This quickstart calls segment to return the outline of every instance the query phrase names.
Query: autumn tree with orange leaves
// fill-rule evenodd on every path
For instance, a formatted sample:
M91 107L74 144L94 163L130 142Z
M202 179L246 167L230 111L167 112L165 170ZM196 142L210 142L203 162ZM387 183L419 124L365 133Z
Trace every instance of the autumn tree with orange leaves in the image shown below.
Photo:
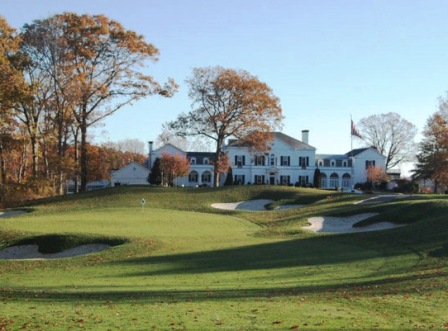
M192 111L180 114L176 120L169 123L169 128L181 136L203 136L216 141L216 154L218 159L214 164L214 186L219 187L219 172L227 167L221 164L222 146L226 138L235 137L247 143L257 150L267 150L273 138L271 133L281 126L281 122L283 118L279 99L273 93L272 89L256 77L243 70L226 69L219 66L214 67L195 68L191 77L186 80L189 87L189 97L193 100Z
M3 17L0 15L0 184L5 184L6 180L6 165L4 147L3 141L10 141L17 125L12 108L12 102L16 99L17 89L22 83L22 79L21 72L16 69L14 64L19 47L20 38L17 35L15 29L11 28Z
M190 171L190 163L188 159L184 156L177 154L171 155L163 150L161 160L163 167L163 172L164 172L163 176L167 181L168 186L174 186L175 179L178 177L183 177L188 175Z
M143 36L137 34L133 31L127 30L119 23L101 15L78 15L74 13L64 13L42 20L36 20L30 25L25 25L25 34L32 34L36 31L36 36L44 35L48 38L53 38L51 43L58 51L52 54L52 58L48 65L53 81L55 101L64 102L60 107L68 107L81 134L81 151L80 156L81 178L81 190L86 190L88 175L87 144L87 132L88 128L125 106L141 98L158 94L169 98L176 92L177 86L171 78L162 86L150 76L143 74L141 70L148 60L156 62L160 51L153 45L144 41ZM49 52L48 48L44 47L41 52Z
M367 179L376 185L380 185L383 181L387 180L387 175L386 175L381 167L377 167L370 165L366 170Z
M434 114L428 119L424 132L424 138L420 144L416 167L413 171L414 173L413 178L420 180L432 180L434 183L434 193L438 193L440 188L444 185L448 185L448 123L447 116L443 109L440 111Z

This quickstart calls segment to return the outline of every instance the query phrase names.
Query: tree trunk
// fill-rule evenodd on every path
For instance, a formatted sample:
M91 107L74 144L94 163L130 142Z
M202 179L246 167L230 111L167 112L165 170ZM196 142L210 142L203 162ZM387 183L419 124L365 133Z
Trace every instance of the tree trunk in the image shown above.
M63 195L63 177L62 160L64 156L64 144L63 137L64 139L63 132L63 122L61 118L58 118L58 166L57 173L58 171L57 178L57 191L59 195Z
M81 191L85 192L87 189L88 168L87 159L87 128L86 117L87 116L82 116L82 121L80 129L81 129L81 161L80 159L81 167ZM83 115L84 115L86 110L84 108L83 111Z
M35 180L37 178L38 170L38 142L36 136L34 136L34 135L30 137L32 149L32 175Z
M79 128L77 125L76 130L74 136L74 153L75 173L75 193L78 193L79 191L79 151L78 140Z
M219 164L220 160L220 156L222 152L222 143L224 139L222 139L224 138L219 136L217 142L216 155L216 159L214 163L214 187L219 187L219 170L220 166Z
M25 178L25 172L24 168L26 167L27 151L28 146L24 143L22 146L22 151L20 159L20 164L17 173L17 183L21 183L23 178Z

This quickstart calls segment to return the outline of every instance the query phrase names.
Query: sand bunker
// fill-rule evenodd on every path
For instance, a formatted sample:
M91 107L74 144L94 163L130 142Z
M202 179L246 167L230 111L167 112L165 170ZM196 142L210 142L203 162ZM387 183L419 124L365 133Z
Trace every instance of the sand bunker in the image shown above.
M69 249L65 251L59 253L49 254L43 254L38 251L38 245L26 245L9 247L2 250L0 250L0 259L19 260L37 260L52 259L65 258L88 254L104 250L110 248L111 246L103 244L89 244Z
M19 210L15 210L17 211L12 211L0 212L0 218L5 218L10 217L21 214L26 213L27 213L27 211Z
M345 233L362 232L375 231L393 228L403 226L387 222L382 222L359 228L354 228L353 225L365 219L378 215L379 214L373 213L363 213L365 214L360 214L349 217L316 217L308 219L308 222L312 224L309 226L302 227L303 229L310 230L317 233Z
M233 210L256 211L267 211L265 205L273 202L273 200L265 200L259 199L261 200L254 200L241 202L231 203L216 203L211 205L211 207L219 209L228 210ZM286 205L280 206L275 208L275 210L288 209L302 207L302 205Z

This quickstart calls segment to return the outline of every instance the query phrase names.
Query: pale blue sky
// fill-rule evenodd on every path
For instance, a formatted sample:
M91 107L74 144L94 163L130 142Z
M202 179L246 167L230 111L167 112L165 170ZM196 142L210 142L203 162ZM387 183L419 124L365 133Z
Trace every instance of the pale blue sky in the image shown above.
M159 133L162 123L176 118L178 112L191 110L184 81L194 67L222 65L223 67L244 69L268 84L281 101L285 118L283 132L301 140L301 129L310 129L310 144L316 147L319 153L346 153L350 148L350 113L355 121L373 114L396 112L416 125L421 132L428 117L437 110L438 97L444 95L448 87L448 1L265 1L221 0L185 1L45 0L0 0L0 12L14 28L20 28L25 23L65 11L93 14L103 14L122 23L124 27L142 34L161 51L160 62L149 65L148 70L160 82L171 76L180 84L180 92L173 99L149 98L120 111L103 122L109 139L137 138L146 141L155 139Z

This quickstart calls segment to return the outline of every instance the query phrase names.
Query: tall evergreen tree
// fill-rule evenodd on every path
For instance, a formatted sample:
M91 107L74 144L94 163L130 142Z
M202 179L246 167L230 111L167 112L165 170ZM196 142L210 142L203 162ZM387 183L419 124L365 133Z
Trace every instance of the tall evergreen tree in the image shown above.
M156 158L151 169L151 171L147 179L148 182L153 185L158 185L162 184L163 180L163 165L160 158Z
M233 167L229 166L227 173L226 179L224 183L225 186L233 185L233 173L232 168Z
M319 168L316 168L314 174L313 182L313 186L316 188L321 188L322 186L322 180L321 173Z

